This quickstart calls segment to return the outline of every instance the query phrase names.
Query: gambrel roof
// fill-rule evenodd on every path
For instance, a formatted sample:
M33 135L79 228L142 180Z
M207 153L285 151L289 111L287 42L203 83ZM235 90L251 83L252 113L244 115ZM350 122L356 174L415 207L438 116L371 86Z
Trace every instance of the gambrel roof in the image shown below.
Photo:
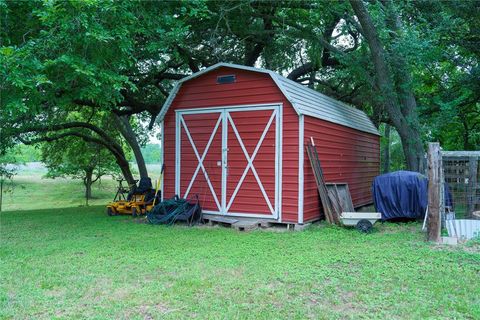
M368 116L363 111L348 105L282 76L270 70L227 63L218 63L182 79L178 81L165 102L159 115L156 121L162 121L169 108L182 84L187 81L221 67L225 67L269 74L286 98L292 105L298 115L306 115L362 131L377 135L380 135L377 129Z

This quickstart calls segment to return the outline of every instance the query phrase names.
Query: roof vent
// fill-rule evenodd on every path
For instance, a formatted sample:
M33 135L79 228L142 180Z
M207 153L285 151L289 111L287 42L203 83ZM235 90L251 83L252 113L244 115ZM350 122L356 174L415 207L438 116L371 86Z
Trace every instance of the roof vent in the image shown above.
M224 75L222 76L218 76L217 79L217 84L224 84L233 83L237 80L236 79L235 75Z

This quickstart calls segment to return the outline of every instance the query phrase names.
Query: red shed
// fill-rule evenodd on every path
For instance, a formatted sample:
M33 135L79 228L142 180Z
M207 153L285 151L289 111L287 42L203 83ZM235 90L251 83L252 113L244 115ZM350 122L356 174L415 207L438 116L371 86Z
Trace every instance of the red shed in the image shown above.
M169 198L175 195L186 198L198 193L205 213L229 216L243 216L273 219L279 222L303 223L319 219L321 208L314 177L304 146L311 137L315 138L326 182L348 182L355 207L372 203L371 186L373 179L379 172L379 133L367 115L363 112L283 77L269 70L223 63L219 63L179 81L165 103L159 117L162 127L162 153L165 166L162 197Z

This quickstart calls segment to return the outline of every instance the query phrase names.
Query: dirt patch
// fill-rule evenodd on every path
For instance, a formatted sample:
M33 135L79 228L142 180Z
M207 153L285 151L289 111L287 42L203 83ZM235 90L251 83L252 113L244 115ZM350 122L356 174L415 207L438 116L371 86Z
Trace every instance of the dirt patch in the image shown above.
M325 285L310 292L305 295L305 302L306 306L309 310L309 318L317 320L319 312L324 312L321 310L332 310L336 313L341 315L341 318L345 318L356 317L361 313L366 311L364 307L360 304L356 303L357 298L355 292L347 290L343 290L337 287L337 288L333 290L333 297L332 294L332 288L328 286L329 281L327 279Z
M431 248L435 250L446 251L454 252L455 251L461 251L469 253L480 254L480 245L477 241L477 243L473 242L469 241L471 242L460 243L456 245L432 244Z
M157 319L156 315L159 313L163 315L167 314L178 310L179 309L172 309L161 303L158 303L154 305L142 305L138 307L138 314L146 320Z
M61 298L65 296L66 294L66 289L64 288L54 288L47 290L45 293L46 296L54 298Z
M139 218L134 218L131 220L133 223L140 224L147 224L148 222L146 218L147 217L141 217Z
M244 267L238 267L236 268L220 268L215 271L215 275L219 277L223 277L227 278L232 277L236 278L240 278L245 276L246 268Z
M375 227L379 233L384 234L395 234L403 232L416 233L422 232L421 231L421 224L413 222L401 223L403 222L376 222Z
M355 299L355 293L350 291L341 291L339 295L341 302L340 304L332 304L331 307L338 312L342 313L356 313L363 309L353 303Z
M138 218L133 218L121 220L122 222L127 223L144 224L148 224L146 217L136 217Z

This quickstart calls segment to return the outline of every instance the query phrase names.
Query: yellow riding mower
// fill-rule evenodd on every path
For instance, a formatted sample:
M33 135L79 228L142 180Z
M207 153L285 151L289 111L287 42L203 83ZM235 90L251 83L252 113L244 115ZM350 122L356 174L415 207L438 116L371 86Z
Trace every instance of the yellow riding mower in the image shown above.
M160 192L157 184L157 190L153 189L150 178L141 178L138 186L134 186L125 198L125 194L127 189L123 187L121 179L119 183L118 191L112 203L107 204L107 213L109 216L120 215L130 215L134 216L145 215L147 211L151 210L155 203L160 203Z

